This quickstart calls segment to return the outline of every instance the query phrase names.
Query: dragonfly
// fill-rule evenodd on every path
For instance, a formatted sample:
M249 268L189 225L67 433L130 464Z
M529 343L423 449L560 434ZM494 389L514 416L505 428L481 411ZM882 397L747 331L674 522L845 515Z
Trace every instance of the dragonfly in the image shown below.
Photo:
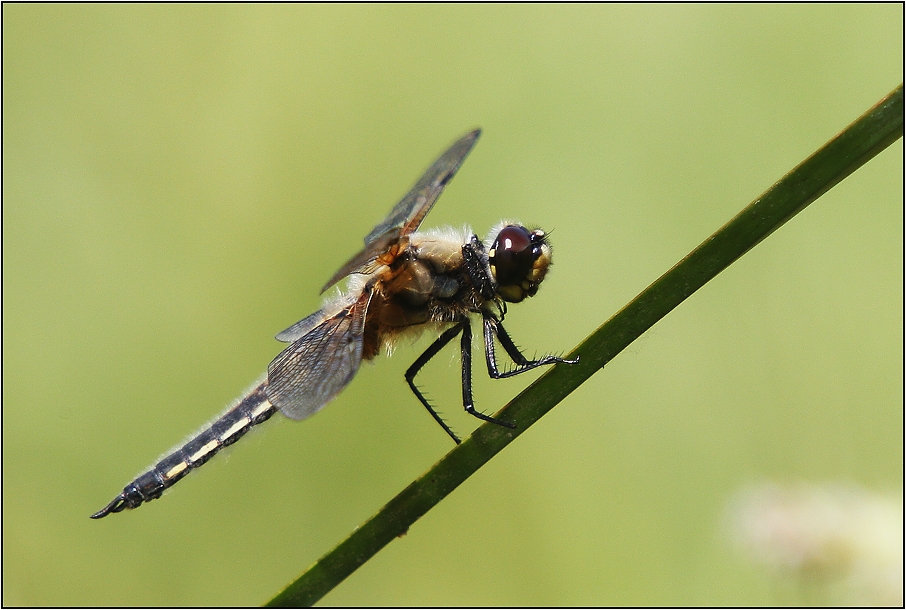
M481 420L512 429L517 425L485 414L475 408L472 393L472 318L481 317L487 372L492 379L508 378L542 366L578 363L549 354L535 360L525 357L502 326L508 303L517 303L535 295L551 264L551 247L543 230L527 228L515 222L501 222L484 242L468 228L458 231L450 228L418 231L422 222L478 140L480 128L465 134L439 157L391 211L364 239L364 247L341 267L322 288L323 293L347 277L347 290L327 300L320 309L275 336L289 345L269 364L266 376L207 427L128 484L107 506L90 516L95 520L157 499L173 485L279 411L292 420L305 420L326 406L352 381L362 362L374 359L384 347L388 352L403 336L412 336L429 329L440 334L407 370L404 378L417 399L455 443L462 442L414 383L418 372L443 348L459 335L462 377L462 400L465 411ZM499 343L516 366L506 371L498 368L495 343Z

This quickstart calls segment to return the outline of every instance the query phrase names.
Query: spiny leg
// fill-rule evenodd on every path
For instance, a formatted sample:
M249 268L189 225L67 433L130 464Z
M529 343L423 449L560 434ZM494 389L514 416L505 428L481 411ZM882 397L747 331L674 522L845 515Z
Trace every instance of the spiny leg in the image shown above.
M542 366L559 363L574 364L578 362L578 358L571 360L564 359L551 355L547 355L537 360L529 360L521 353L501 324L492 314L483 313L483 326L486 358L489 376L495 379L507 378L533 369ZM495 336L517 367L510 371L500 372L497 366L494 340Z
M516 428L515 424L503 421L484 414L475 410L473 400L471 384L471 358L472 336L471 327L467 320L463 327L461 341L462 386L463 406L468 413L482 420L512 429Z
M437 422L457 444L461 443L460 439L454 434L450 428L435 411L427 400L414 384L414 378L425 364L429 361L463 329L468 327L468 319L460 322L443 333L421 354L405 373L405 378L410 388L419 400Z

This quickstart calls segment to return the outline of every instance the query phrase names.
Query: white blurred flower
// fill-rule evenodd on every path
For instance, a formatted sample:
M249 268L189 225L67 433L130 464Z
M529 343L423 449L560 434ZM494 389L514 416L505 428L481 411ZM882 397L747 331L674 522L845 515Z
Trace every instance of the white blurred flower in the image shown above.
M903 497L875 494L854 486L801 484L795 485L764 484L743 491L730 503L730 534L752 559L782 572L789 573L819 584L839 604L903 606Z

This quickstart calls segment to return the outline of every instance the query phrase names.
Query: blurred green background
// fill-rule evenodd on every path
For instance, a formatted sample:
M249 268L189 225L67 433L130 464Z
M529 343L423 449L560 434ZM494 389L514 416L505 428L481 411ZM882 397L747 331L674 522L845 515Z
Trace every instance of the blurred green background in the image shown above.
M469 223L481 236L503 216L552 230L556 266L536 299L509 310L508 330L528 352L567 351L758 195L902 81L903 5L581 5L575 6L3 5L3 13L3 604L8 605L255 605L268 599L454 446L405 387L402 374L431 337L366 367L330 408L300 425L277 418L154 503L98 522L89 519L137 473L216 414L259 376L281 348L272 335L319 307L318 289L438 154L469 128L483 127L482 139L423 226ZM727 501L741 488L759 481L841 481L899 493L903 472L903 150L902 139L823 197L678 308L323 601L333 605L786 605L807 602L797 584L781 585L730 548L721 529ZM477 423L460 412L456 350L448 350L419 379L462 436ZM531 379L488 380L477 364L475 390L479 407L492 413Z

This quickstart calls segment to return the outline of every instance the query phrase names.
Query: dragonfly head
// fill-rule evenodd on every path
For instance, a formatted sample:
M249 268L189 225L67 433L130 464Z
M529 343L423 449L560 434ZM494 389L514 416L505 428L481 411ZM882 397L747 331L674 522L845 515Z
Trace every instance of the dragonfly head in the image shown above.
M551 249L546 240L546 233L539 229L530 231L521 225L506 224L497 234L488 252L488 261L491 273L497 285L497 293L506 302L517 303L536 294L538 287L544 278L551 263Z

